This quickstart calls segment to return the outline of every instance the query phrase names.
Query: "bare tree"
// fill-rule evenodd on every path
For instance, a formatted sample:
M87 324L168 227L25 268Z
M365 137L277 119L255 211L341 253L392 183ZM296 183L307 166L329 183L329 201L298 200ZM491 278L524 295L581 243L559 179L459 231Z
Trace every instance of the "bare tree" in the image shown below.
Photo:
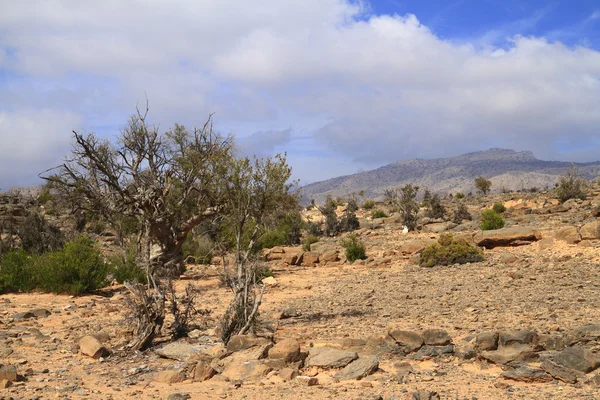
M417 226L417 215L419 211L419 205L416 200L417 192L418 194L419 187L408 184L401 188L392 188L384 190L384 199L390 204L398 208L402 216L403 224L411 231L415 230Z
M222 338L226 343L234 334L243 334L249 331L257 320L259 307L266 287L260 284L256 274L258 262L254 256L256 241L260 236L269 217L278 212L297 206L297 197L290 192L295 183L289 181L292 172L284 156L277 155L273 158L249 160L248 158L240 159L232 163L228 178L225 223L230 226L234 236L234 251L235 259L233 269L225 263L224 275L226 281L233 293L233 298L222 321Z
M131 344L132 349L143 349L149 347L164 321L165 287L160 284L160 277L178 275L183 265L182 245L190 232L202 222L217 215L223 208L228 167L232 159L232 140L214 134L210 116L202 128L189 131L179 124L165 134L159 133L158 127L147 124L148 107L144 112L137 110L114 143L100 139L93 134L83 135L74 131L75 144L71 155L64 164L46 172L53 175L42 176L59 190L75 209L88 211L102 217L117 230L126 218L136 220L138 231L138 264L146 269L148 280L146 285L127 285L139 304L140 327L136 327L137 337ZM159 248L152 252L154 244Z

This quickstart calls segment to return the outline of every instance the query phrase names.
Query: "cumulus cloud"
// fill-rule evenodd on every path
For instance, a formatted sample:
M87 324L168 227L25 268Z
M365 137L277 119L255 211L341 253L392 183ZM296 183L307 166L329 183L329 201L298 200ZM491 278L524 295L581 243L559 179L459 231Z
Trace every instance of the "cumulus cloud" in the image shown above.
M84 123L88 125L121 124L136 103L149 97L152 118L165 126L177 121L188 125L199 124L213 111L220 130L234 132L248 152L266 154L289 145L290 159L311 176L299 176L306 181L321 179L340 173L342 164L348 173L408 157L438 157L497 146L533 151L539 157L559 159L574 155L585 158L589 152L575 151L595 139L600 120L600 53L592 48L570 46L541 37L517 36L485 45L485 37L471 42L442 40L414 15L369 15L368 2L343 0L249 1L180 0L171 2L113 1L83 3L41 0L35 3L9 2L0 14L0 34L4 40L0 67L20 78L9 85L0 85L0 101L13 105L12 122L28 108L31 114L31 141L56 128L43 123L39 115L48 105L70 117L60 120L62 125ZM294 153L295 135L305 135L309 125L312 148L324 150L329 156L309 154ZM11 140L7 128L0 126L0 141ZM25 165L32 154L19 155Z

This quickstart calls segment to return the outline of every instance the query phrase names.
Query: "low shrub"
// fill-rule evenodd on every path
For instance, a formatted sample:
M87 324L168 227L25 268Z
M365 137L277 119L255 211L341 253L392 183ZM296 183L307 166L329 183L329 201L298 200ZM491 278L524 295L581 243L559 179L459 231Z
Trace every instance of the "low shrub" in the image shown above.
M468 210L466 206L463 202L460 202L455 210L453 215L452 222L453 222L457 224L461 224L463 220L472 220L472 217Z
M482 212L481 230L493 230L502 228L505 224L503 217L494 210L486 210Z
M105 232L106 228L106 224L104 222L100 221L94 221L90 224L89 229L89 231L97 235L100 235Z
M424 249L421 254L419 264L425 267L432 267L438 265L445 265L460 264L483 261L483 254L482 250L472 245L462 238L454 238L452 234L445 234L440 236L437 242Z
M462 199L466 196L461 192L457 192L455 195L456 198L458 199Z
M193 256L198 264L209 265L212 260L212 251L214 247L214 243L206 236L194 236L190 234L185 240L182 248L184 259L189 256Z
M363 209L368 210L372 210L375 206L375 201L373 200L367 200L363 202L362 207Z
M492 210L499 214L501 214L505 212L506 210L506 208L503 203L499 202L497 202L493 205Z
M311 246L313 243L317 243L319 240L319 238L318 237L313 235L308 235L306 239L302 245L302 250L306 252L312 251L311 250Z
M0 293L21 292L31 291L35 287L34 280L35 274L31 267L32 262L35 257L30 255L21 249L9 251L0 258Z
M147 281L147 276L145 271L141 268L139 266L137 262L137 250L135 246L131 246L126 249L124 255L113 257L110 260L110 272L112 276L117 282L122 283L126 281L131 281L143 283Z
M376 209L371 212L371 215L373 219L381 218L385 218L389 216L382 210Z
M366 251L365 246L358 238L356 234L350 234L346 238L341 240L340 244L345 248L345 254L348 261L352 262L356 260L362 260L366 259Z
M562 203L570 199L579 199L584 200L586 197L588 186L587 181L581 176L579 170L573 166L568 169L565 175L561 176L557 185L556 186L556 193L559 200Z
M55 293L77 295L94 291L106 285L109 266L103 261L103 257L95 247L93 241L87 237L81 237L67 243L62 250L46 253L36 259L34 267L37 277L36 287L42 290Z

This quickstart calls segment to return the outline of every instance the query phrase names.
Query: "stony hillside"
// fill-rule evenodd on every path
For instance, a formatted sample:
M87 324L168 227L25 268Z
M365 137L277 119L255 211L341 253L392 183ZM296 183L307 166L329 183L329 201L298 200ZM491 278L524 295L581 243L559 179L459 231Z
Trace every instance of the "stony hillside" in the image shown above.
M428 188L434 192L443 194L460 192L467 193L475 190L473 179L481 175L492 181L492 191L497 193L503 189L512 190L552 187L571 164L566 162L536 160L532 152L516 152L512 150L495 148L484 151L465 154L457 157L426 160L422 159L413 159L390 164L377 169L310 184L302 188L303 200L315 199L320 204L328 194L334 197L343 196L364 190L367 197L376 198L381 197L385 189L411 183ZM588 179L593 179L600 174L600 161L591 163L575 163L582 174Z

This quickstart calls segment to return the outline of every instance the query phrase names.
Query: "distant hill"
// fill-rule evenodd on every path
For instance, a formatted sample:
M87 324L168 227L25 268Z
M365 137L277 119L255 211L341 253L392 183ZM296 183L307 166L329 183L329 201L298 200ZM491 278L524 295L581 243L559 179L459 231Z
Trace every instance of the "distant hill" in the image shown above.
M492 192L499 192L504 188L510 190L529 189L535 187L541 189L553 187L559 178L574 163L586 179L594 179L600 175L600 161L587 163L577 163L537 160L531 151L519 152L508 149L493 148L485 151L475 152L451 158L426 159L413 159L394 163L372 170L346 176L339 177L307 185L302 188L302 195L304 202L312 199L321 204L328 194L333 197L344 196L364 190L366 197L377 199L381 197L386 188L402 186L409 183L428 188L434 193L444 194L460 192L467 193L475 190L473 180L480 175L492 181Z

